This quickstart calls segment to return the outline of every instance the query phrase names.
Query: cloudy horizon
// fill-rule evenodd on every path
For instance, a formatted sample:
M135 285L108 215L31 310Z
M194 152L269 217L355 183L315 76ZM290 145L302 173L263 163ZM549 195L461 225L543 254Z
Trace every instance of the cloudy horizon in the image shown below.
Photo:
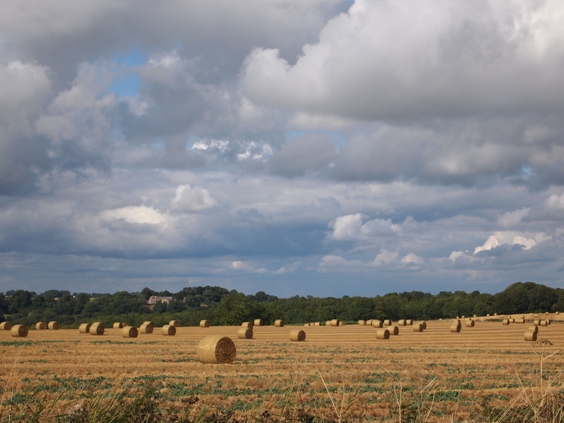
M176 292L186 286L215 285L251 294L261 290L273 295L368 296L414 290L434 293L459 290L495 293L520 280L562 288L564 223L564 8L557 0L496 2L492 0L449 2L445 0L345 0L202 1L155 3L147 1L47 2L9 1L3 3L0 23L0 292L15 289L93 292L140 291L145 287Z

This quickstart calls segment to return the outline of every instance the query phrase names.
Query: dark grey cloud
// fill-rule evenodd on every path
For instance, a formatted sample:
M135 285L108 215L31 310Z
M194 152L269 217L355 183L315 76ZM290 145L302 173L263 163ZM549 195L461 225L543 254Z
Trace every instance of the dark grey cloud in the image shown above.
M335 147L332 141L327 137L314 136L312 137L295 137L287 141L280 150L273 155L269 162L271 171L275 174L283 175L289 177L302 176L309 173L324 172L336 157Z
M65 80L72 77L73 69L81 63L99 58L109 59L116 54L125 54L134 48L148 53L147 54L181 48L185 57L192 58L197 57L211 65L206 75L237 73L241 60L253 45L277 45L292 59L303 43L314 40L326 19L337 12L341 1L322 1L302 2L289 0L273 3L252 1L242 5L224 1L213 4L203 1L195 1L187 3L176 2L158 5L149 1L116 3L111 1L102 1L95 4L69 4L63 1L35 4L33 8L17 3L7 3L0 18L0 34L17 54L27 60L36 60L55 70L54 78L58 84L64 85Z

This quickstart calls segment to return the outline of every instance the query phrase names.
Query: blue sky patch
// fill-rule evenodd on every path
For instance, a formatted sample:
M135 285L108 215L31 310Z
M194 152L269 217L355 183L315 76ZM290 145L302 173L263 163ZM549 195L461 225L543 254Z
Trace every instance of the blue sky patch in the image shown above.
M140 82L139 78L136 73L136 68L145 65L147 61L147 57L138 50L133 50L128 53L121 55L116 54L112 58L117 67L117 75L110 87L110 92L114 93L121 97L134 97L138 94L138 90Z

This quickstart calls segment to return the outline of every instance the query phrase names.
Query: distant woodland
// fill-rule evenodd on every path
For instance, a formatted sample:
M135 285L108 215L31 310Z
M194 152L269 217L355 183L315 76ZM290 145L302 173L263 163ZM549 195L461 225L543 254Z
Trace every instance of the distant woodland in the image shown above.
M418 291L388 294L374 297L345 296L341 298L304 296L281 298L260 291L253 295L249 295L219 287L187 287L176 293L154 291L148 288L132 293L123 291L112 294L71 293L67 291L50 290L40 294L24 290L11 290L0 294L0 322L7 320L32 327L36 322L58 320L64 327L73 328L84 322L101 321L109 325L117 321L139 326L144 320L151 320L158 326L175 319L185 326L197 325L201 319L208 319L212 325L237 325L242 322L261 318L268 324L282 318L288 325L309 322L323 322L335 318L345 321L356 321L362 319L394 319L406 318L427 320L463 316L494 314L511 314L554 311L564 311L564 289L554 288L531 282L516 282L498 294L488 294L475 291L468 293L463 291L441 292L435 295ZM151 297L154 304L148 304Z

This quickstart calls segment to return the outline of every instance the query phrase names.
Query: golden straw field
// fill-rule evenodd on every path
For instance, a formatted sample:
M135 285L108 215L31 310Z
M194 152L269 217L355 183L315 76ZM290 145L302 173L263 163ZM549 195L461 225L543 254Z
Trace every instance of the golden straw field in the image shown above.
M43 411L44 416L67 415L71 406L121 393L124 399L134 398L150 388L164 421L406 421L407 416L425 416L425 421L481 421L476 416L492 411L522 406L545 395L561 395L564 389L561 371L564 367L564 321L539 328L538 338L550 340L553 345L542 345L524 341L524 332L532 323L503 325L501 321L478 319L474 327L466 327L463 319L461 333L450 333L451 321L428 321L426 330L414 333L413 326L400 326L399 335L377 340L375 327L357 325L296 327L254 326L252 339L239 339L237 333L240 327L178 327L174 336L163 336L159 327L151 334L139 333L138 338L121 338L122 329L108 327L102 337L79 333L78 329L40 330L30 329L27 338L12 338L9 331L0 331L0 421L20 412L24 406L38 407L24 398L32 391L44 403L54 404L52 411ZM196 360L197 343L206 335L219 335L231 337L238 353L233 364L202 364ZM306 332L305 342L290 342L290 330L299 328Z

